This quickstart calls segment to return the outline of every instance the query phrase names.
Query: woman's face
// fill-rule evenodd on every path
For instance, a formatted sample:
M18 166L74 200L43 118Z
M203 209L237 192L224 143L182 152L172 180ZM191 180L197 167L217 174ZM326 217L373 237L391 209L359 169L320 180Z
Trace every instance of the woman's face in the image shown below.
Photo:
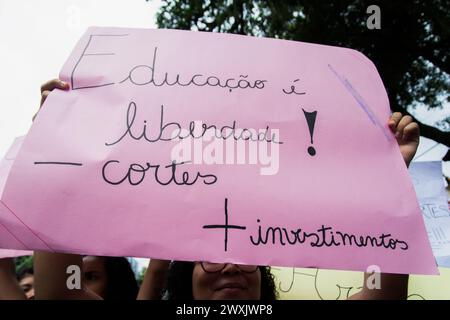
M249 273L243 272L236 264L226 264L224 268L220 271L211 273L205 271L202 267L200 262L196 262L194 267L192 279L193 295L194 300L259 300L261 295L261 273L259 267L255 272Z
M26 274L19 282L20 287L21 287L25 294L27 299L32 300L30 299L34 299L34 276L31 274Z
M107 290L107 285L108 281L105 266L104 259L100 257L92 256L87 256L83 258L83 277L84 283L88 289L92 291L101 297L105 298Z

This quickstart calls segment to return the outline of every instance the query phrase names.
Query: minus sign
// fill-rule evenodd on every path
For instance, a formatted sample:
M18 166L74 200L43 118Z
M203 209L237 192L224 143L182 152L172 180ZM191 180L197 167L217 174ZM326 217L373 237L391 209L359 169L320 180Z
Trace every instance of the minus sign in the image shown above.
M78 166L82 166L82 163L63 162L34 162L35 165L65 165Z

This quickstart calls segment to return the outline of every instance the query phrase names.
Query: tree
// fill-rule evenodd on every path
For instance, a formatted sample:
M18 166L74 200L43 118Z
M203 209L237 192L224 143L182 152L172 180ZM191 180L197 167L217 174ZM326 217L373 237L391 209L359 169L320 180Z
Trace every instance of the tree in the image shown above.
M21 273L22 271L26 269L33 268L33 256L21 256L23 257L19 257L15 258L16 273Z
M392 110L412 115L408 112L408 108L414 108L421 104L427 105L428 110L439 108L448 108L450 100L450 60L449 56L450 40L450 0L409 1L339 0L332 1L300 0L285 1L267 0L164 0L157 16L157 25L162 28L188 29L204 31L225 32L270 37L348 47L361 51L375 63L383 80L389 95ZM438 122L433 126L426 125L415 119L421 126L421 135L450 146L450 116ZM370 30L366 25L369 15L366 10L373 3L381 8L381 29Z
M144 280L145 275L147 270L147 267L144 267L138 274L137 278L137 282L139 286L141 286Z

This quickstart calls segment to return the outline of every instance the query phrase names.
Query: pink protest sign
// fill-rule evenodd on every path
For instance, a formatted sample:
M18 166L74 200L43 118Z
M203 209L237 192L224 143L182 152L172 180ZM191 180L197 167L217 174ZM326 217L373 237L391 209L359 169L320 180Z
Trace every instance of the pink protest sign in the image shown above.
M437 271L415 194L397 145L386 125L390 113L387 95L374 65L360 53L348 49L297 42L232 35L166 30L150 30L111 28L90 28L78 43L59 75L72 86L70 91L55 91L49 96L24 142L10 173L2 198L0 220L11 234L0 233L0 244L11 241L12 234L21 241L12 247L99 255L138 256L172 259L354 270L365 270L370 265L378 265L383 272L433 274Z

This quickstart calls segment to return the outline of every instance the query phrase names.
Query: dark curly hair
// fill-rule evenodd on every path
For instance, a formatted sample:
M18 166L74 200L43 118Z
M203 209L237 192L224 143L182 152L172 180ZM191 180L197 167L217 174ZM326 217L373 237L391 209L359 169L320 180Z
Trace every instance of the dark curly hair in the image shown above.
M166 281L166 288L165 297L169 300L193 300L192 277L195 263L191 262L177 261L173 261L170 265ZM278 294L276 289L273 275L271 273L270 267L258 266L261 273L261 301L273 301L277 299Z
M137 296L139 290L135 276L130 264L126 258L122 257L99 257L103 259L105 269L108 279L106 296L103 298L106 300L135 300Z
M17 280L20 281L24 278L28 276L33 276L34 274L34 272L33 267L25 267L17 272L16 275Z

